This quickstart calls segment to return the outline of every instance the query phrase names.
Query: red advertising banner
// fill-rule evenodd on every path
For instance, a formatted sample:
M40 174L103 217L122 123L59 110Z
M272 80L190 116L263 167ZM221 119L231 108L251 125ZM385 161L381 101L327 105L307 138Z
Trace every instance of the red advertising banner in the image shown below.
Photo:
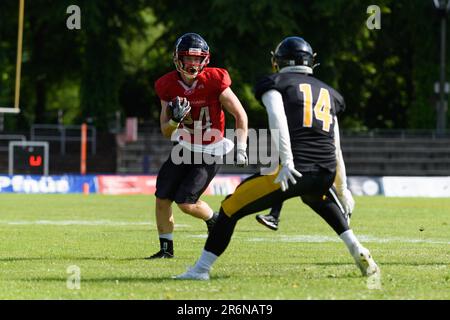
M156 187L156 176L120 176L116 175L112 176L104 175L98 175L98 192L101 194L117 195L122 194L154 194Z
M157 175L147 176L138 176L126 175L122 176L116 175L98 175L98 193L103 194L115 195L124 194L155 194ZM205 191L203 195L227 195L233 193L235 189L243 179L243 176L237 175L225 175L221 176L216 176Z

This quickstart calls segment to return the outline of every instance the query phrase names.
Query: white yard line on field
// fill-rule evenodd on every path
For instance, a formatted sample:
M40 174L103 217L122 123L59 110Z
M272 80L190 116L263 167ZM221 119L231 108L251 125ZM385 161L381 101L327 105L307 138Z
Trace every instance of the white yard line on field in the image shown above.
M74 225L79 226L142 226L147 226L154 225L154 223L144 222L117 221L105 220L30 220L19 220L15 221L0 221L0 225L42 225L65 226L70 226ZM183 224L176 224L175 227L189 227L189 225Z
M252 242L293 242L314 243L337 242L341 242L341 239L339 237L316 235L295 235L291 236L285 235L278 236L259 237L247 238L243 238L238 236L240 240L244 240ZM450 241L443 240L429 239L414 239L398 237L384 237L384 238L367 235L361 235L357 238L362 242L389 243L393 242L406 243L419 243L442 244L450 244ZM207 235L200 234L198 235L191 235L188 237L195 238L207 238Z
M302 242L313 243L336 242L341 242L342 240L338 237L315 235L302 235L292 236L282 235L278 237L269 237L249 238L248 241L259 242L259 241L272 242ZM369 235L359 235L358 238L361 242L389 243L393 242L408 243L420 243L443 244L450 244L450 241L443 240L429 239L415 239L399 237L377 237Z
M154 226L154 223L138 221L137 222L125 221L99 220L18 220L14 221L0 220L0 225L14 225L18 226L25 225L39 225L62 226ZM238 236L241 240L256 242L293 242L314 243L337 242L341 242L338 236L308 235L288 235L270 236L272 235L265 237L257 237L245 238ZM417 239L398 237L378 237L370 235L359 235L358 237L361 242L390 243L394 242L401 243L418 243L441 244L450 244L450 240L424 239ZM187 236L193 238L207 238L207 234L194 234ZM176 224L175 228L185 228L190 227L190 225L184 224Z

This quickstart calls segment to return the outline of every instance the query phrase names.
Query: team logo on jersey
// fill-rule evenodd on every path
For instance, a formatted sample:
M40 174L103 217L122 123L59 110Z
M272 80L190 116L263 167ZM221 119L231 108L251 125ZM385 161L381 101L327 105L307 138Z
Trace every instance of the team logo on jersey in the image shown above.
M204 105L206 104L206 100L189 100L190 104L193 105Z

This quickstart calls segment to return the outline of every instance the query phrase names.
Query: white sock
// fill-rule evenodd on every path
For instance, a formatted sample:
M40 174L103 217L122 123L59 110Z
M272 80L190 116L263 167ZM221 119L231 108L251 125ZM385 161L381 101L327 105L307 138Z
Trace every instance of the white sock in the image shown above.
M173 241L173 233L166 233L164 234L159 234L159 238L162 238L168 240Z
M201 255L199 259L196 263L194 267L197 271L202 272L209 272L212 266L218 257L214 254L205 250L203 250Z
M343 240L351 254L354 254L355 250L362 247L362 246L356 237L351 229L344 232L340 235L340 238Z

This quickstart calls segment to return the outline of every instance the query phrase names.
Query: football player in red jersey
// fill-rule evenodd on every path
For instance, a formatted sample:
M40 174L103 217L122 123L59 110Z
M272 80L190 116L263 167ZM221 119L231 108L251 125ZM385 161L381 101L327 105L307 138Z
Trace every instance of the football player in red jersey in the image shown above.
M247 115L239 100L230 87L232 81L226 69L207 67L210 60L209 46L201 36L195 33L186 33L176 41L172 59L177 69L159 78L154 85L161 102L160 124L162 135L177 142L171 154L159 171L156 186L156 218L160 244L160 250L148 259L163 258L170 258L174 257L173 242L174 218L172 212L172 205L174 201L183 212L205 221L209 232L214 224L217 217L209 205L199 199L219 169L218 161L212 163L205 161L202 156L200 163L197 156L207 154L216 157L222 157L233 149L234 143L224 137L225 118L223 109L227 110L235 119L237 141L236 165L243 166L249 164L246 152L247 130ZM184 159L190 159L180 163L179 159L174 159L175 147L180 147Z

